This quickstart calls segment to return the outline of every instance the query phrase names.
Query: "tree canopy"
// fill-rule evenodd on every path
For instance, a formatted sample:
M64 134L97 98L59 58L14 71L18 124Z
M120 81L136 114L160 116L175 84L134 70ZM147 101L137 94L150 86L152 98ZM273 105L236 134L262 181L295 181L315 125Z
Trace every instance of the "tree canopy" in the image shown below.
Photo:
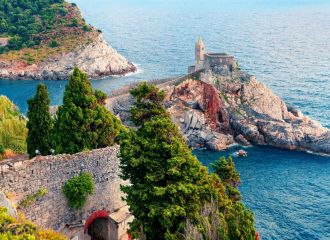
M144 236L148 239L248 239L254 239L255 233L253 215L242 203L232 201L226 192L225 184L217 174L209 174L207 169L201 164L188 147L175 124L171 120L163 105L165 94L156 87L143 82L132 90L131 94L136 100L131 110L132 120L138 126L136 130L130 129L120 135L121 152L120 150L122 178L130 181L130 185L122 186L122 190L127 194L126 199L134 218L131 228L132 233L137 237Z
M9 41L8 45L4 47L0 47L0 53L10 50L18 50L23 48L36 46L44 42L49 42L53 46L57 46L57 42L53 38L59 37L55 34L61 29L66 29L68 33L70 28L79 28L85 31L89 31L90 27L86 25L84 21L77 12L77 6L69 4L63 0L0 0L0 36L8 37Z
M226 191L228 195L231 199L233 201L239 201L241 198L240 194L238 190L238 186L240 182L240 177L237 171L236 170L234 162L232 158L233 157L229 157L228 162L225 157L222 157L214 163L212 165L213 168L215 173L219 176L226 188Z
M70 78L65 90L63 101L63 105L59 107L55 122L55 132L54 136L56 145L56 153L75 153L85 150L105 147L113 144L116 137L119 133L122 127L120 120L111 113L105 109L103 105L99 103L96 97L86 74L76 68Z
M53 128L54 123L49 111L50 104L50 100L48 94L48 90L46 85L41 84L37 86L36 94L32 99L28 100L28 113L27 115L29 120L27 123L28 132L27 143L27 150L30 157L34 157L36 154L37 149L41 155L49 155L54 147L54 143L52 134Z

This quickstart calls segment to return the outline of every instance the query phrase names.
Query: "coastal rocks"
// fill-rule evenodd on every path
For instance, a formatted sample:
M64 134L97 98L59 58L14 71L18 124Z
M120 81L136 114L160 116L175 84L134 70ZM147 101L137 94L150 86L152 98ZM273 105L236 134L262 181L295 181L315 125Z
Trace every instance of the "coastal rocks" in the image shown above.
M256 77L239 70L235 70L225 77L209 71L202 72L198 80L189 79L176 85L166 85L167 95L165 105L174 122L180 129L189 146L196 148L207 148L213 150L222 150L233 144L237 143L246 146L251 144L272 146L284 149L310 151L321 153L330 154L330 130L323 127L317 122L304 115L301 111L289 106L262 83L257 81ZM125 124L129 118L129 110L134 100L126 94L108 100L108 109L119 115Z
M250 145L249 141L242 135L240 134L238 135L234 138L237 143L243 146L250 146Z
M234 140L232 136L215 132L214 131L213 136L205 145L207 149L215 151L218 151L227 149L228 146L233 144L234 142Z
M259 145L267 145L290 150L303 150L316 152L330 154L330 131L301 113L301 111L288 106L268 88L254 77L246 73L237 70L228 77L224 77L210 72L203 73L200 81L193 80L189 80L174 87L169 93L169 101L173 104L169 110L176 123L175 118L180 115L179 112L188 112L189 116L194 114L198 114L198 119L204 119L199 128L187 131L187 125L182 129L189 145L194 146L202 146L212 150L220 150L224 149L235 142L244 145L248 145L251 143ZM198 107L189 103L196 101ZM195 126L195 122L191 121L190 126Z
M219 94L215 88L211 85L200 81L191 80L187 80L178 86L169 91L168 96L168 101L176 102L177 103L179 102L183 104L187 107L194 109L199 110L204 113L205 116L208 120L208 125L213 129L221 127L220 128L225 130L229 128L229 116L226 110L222 107L223 103L219 96Z
M202 81L188 80L178 86L171 89L168 93L168 101L172 103L172 107L168 109L174 119L174 122L179 122L175 120L182 112L185 112L184 123L182 130L189 146L196 148L199 147L204 147L208 149L217 151L226 149L230 145L234 143L233 136L229 134L230 128L230 122L229 115L224 106L224 102L220 97L218 91L210 84L209 84ZM183 110L187 108L191 108L187 112Z
M2 62L0 69L0 78L11 79L57 80L63 80L68 79L74 68L74 67L78 67L82 70L87 73L90 78L99 78L112 75L123 75L127 73L136 71L136 67L110 46L107 43L103 38L101 34L99 34L92 43L85 46L81 46L75 51L71 52L48 59L38 64L28 65L22 62L6 63Z

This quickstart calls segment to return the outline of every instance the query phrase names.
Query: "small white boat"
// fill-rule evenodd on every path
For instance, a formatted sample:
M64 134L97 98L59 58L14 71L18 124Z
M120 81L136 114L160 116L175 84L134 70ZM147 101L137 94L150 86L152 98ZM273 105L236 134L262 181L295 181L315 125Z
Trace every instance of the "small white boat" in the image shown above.
M247 157L247 152L242 149L232 154L233 157Z

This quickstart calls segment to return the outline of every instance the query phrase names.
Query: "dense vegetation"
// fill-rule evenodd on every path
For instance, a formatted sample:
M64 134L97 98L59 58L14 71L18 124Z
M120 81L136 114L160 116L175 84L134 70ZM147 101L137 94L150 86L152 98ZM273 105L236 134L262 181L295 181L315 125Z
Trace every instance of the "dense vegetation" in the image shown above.
M119 133L122 126L120 120L107 110L102 104L104 95L97 91L96 97L86 74L76 68L70 78L65 90L63 102L63 105L59 107L55 121L55 133L54 135L57 153L76 153L84 150L102 148L113 144L116 137Z
M59 109L55 117L51 117L49 110L50 101L46 85L38 85L36 95L28 101L28 123L15 105L6 96L0 96L0 160L6 155L29 152L30 157L36 156L36 149L42 155L47 155L55 153L76 153L84 150L88 150L106 147L114 144L116 138L123 128L120 120L107 110L104 105L105 104L106 94L97 89L94 93L86 74L82 73L79 69L75 69L74 73L70 78L65 91L64 104Z
M53 121L51 116L49 112L50 102L47 86L42 84L37 86L36 94L33 98L28 100L28 113L27 115L29 120L27 123L28 132L27 143L27 150L31 158L35 156L37 149L41 155L47 155L51 154L51 150L54 146L52 133L53 129Z
M212 165L213 168L215 173L219 176L225 187L226 191L226 193L231 200L235 202L241 200L241 196L237 188L240 182L240 177L237 171L236 170L234 162L232 158L233 157L229 157L228 161L224 158L226 157L222 157L214 163Z
M71 19L71 22L67 22L66 16L69 12L71 6L68 5L62 0L0 0L0 33L11 37L7 48L13 50L18 50L25 47L32 47L39 44L45 39L49 40L47 35L53 32L57 26L76 27L80 27L84 28L86 25L81 23L77 18ZM50 39L53 46L57 44L55 39Z
M0 207L0 239L3 240L66 240L66 238L60 234L56 233L51 230L45 230L41 229L30 222L25 220L22 216L16 219L8 215L6 208Z
M75 4L70 4L63 0L0 0L0 37L6 38L9 40L7 46L0 47L0 54L13 50L20 50L26 48L35 48L41 46L46 46L50 48L57 48L60 46L70 47L67 45L73 42L71 41L79 37L82 41L86 40L84 36L89 35L87 33L91 32L92 28L86 24ZM25 52L24 57L27 63L32 63L37 60L39 60L37 55L33 55L32 52ZM7 59L13 59L13 56L7 54L4 58Z
M15 152L20 153L26 152L26 135L27 137L26 121L21 114L19 110L8 98L4 96L0 96L0 159L3 152L4 153L7 148Z
M74 209L78 209L82 208L85 204L89 195L93 194L94 190L94 180L91 174L87 173L82 173L78 176L73 177L66 182L65 183L62 188L63 192L66 197L68 201L69 206L73 208Z
M127 194L126 200L134 216L134 220L131 226L131 231L135 237L145 236L148 240L159 239L250 239L255 239L256 235L253 216L238 199L232 200L232 196L227 193L225 180L231 183L237 181L235 173L230 170L229 178L222 178L222 175L210 174L201 164L188 147L175 124L171 120L163 105L165 94L152 85L142 83L136 88L132 90L131 94L136 100L131 112L133 121L137 126L137 130L130 129L120 135L121 151L120 150L122 175L124 180L129 180L131 184L127 186L122 186L122 190ZM215 166L216 173L222 173L222 169L226 168L227 164L221 165L217 162Z

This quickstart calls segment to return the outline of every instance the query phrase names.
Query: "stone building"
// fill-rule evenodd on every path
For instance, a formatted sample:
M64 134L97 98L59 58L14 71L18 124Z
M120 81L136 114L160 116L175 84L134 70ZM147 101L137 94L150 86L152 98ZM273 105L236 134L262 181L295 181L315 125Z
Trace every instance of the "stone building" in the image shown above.
M191 66L189 66L188 71L188 73L192 73L203 69L208 70L210 70L219 74L227 74L227 73L232 71L237 68L237 63L234 57L225 53L207 53L206 50L205 46L202 39L200 38L199 38L195 46L195 65Z

